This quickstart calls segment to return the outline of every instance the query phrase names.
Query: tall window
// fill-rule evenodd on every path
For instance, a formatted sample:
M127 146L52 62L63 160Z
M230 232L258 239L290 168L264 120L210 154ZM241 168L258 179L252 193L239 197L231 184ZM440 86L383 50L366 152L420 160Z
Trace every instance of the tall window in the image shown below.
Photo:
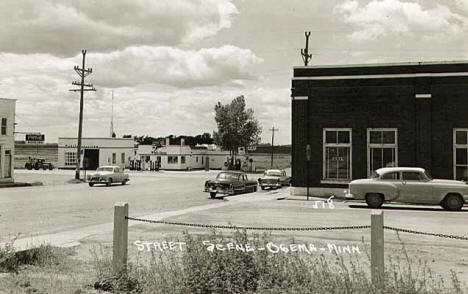
M367 167L368 176L372 175L373 171L383 167L393 167L398 166L398 134L397 129L391 128L381 128L377 129L367 129L367 155L368 169Z
M352 164L352 160L351 156L352 152L352 133L351 129L324 129L323 134L323 179L326 181L347 181L351 179L352 175L351 168Z
M454 129L454 171L454 178L457 180L463 180L467 181L468 175L468 129Z
M121 153L121 163L124 164L125 164L125 153Z
M181 156L181 164L185 164L186 162L186 157L185 156Z
M7 118L2 118L1 121L1 135L7 135Z
M76 152L65 152L65 166L69 166L76 165Z

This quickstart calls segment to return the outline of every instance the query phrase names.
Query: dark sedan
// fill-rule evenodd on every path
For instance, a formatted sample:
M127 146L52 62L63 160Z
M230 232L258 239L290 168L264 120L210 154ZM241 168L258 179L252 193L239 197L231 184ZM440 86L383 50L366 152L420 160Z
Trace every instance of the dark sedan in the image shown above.
M244 172L232 171L223 171L218 174L215 180L209 180L205 182L204 191L210 193L211 198L215 198L217 194L229 195L233 195L239 193L249 192L253 192L257 191L257 180L249 180L247 176Z

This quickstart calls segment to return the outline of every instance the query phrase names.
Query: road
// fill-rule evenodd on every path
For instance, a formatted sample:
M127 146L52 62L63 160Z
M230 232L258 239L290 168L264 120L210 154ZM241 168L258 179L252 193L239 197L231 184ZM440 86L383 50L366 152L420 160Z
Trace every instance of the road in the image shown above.
M197 171L188 173L180 172L136 173L131 174L131 180L127 185L101 186L90 187L86 184L67 184L66 181L73 178L73 171L53 171L16 171L15 177L17 181L42 181L46 184L42 186L15 188L6 188L0 189L0 243L5 241L20 233L20 238L35 235L64 231L113 221L113 206L115 202L123 201L129 203L131 215L144 215L162 211L179 209L206 204L213 202L206 193L202 192L204 180L215 177L216 172Z

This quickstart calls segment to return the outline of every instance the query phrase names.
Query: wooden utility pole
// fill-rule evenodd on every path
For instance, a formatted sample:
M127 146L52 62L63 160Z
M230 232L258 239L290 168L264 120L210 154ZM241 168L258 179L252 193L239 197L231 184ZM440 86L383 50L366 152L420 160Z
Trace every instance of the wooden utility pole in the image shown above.
M309 42L310 32L305 32L306 41L306 45L305 49L301 49L301 53L304 63L305 66L308 66L308 63L311 58L312 58L312 54L309 54L309 52L308 48Z
M279 131L279 129L275 129L274 125L271 129L268 130L272 131L272 135L271 152L271 168L273 168L274 154L274 135L275 131Z
M82 128L83 114L83 100L85 91L96 91L92 84L85 84L85 77L92 73L92 68L85 69L85 64L86 50L82 50L82 67L76 66L74 68L75 72L81 77L81 82L75 82L77 81L72 82L72 85L80 86L80 89L72 89L69 91L80 91L80 104L79 121L78 132L77 145L76 162L76 166L75 179L80 180L81 151Z

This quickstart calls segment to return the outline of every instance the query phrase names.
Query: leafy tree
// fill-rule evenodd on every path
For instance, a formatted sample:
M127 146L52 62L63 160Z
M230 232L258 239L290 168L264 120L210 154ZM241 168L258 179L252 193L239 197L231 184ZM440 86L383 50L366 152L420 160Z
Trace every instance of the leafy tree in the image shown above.
M224 149L230 151L231 156L231 160L234 160L238 152L238 147L247 147L251 145L258 144L260 140L261 128L258 121L254 116L254 111L250 108L246 110L246 106L244 96L239 96L232 100L231 104L223 105L219 102L215 105L215 119L218 128L217 132L214 132L214 139L215 143Z

